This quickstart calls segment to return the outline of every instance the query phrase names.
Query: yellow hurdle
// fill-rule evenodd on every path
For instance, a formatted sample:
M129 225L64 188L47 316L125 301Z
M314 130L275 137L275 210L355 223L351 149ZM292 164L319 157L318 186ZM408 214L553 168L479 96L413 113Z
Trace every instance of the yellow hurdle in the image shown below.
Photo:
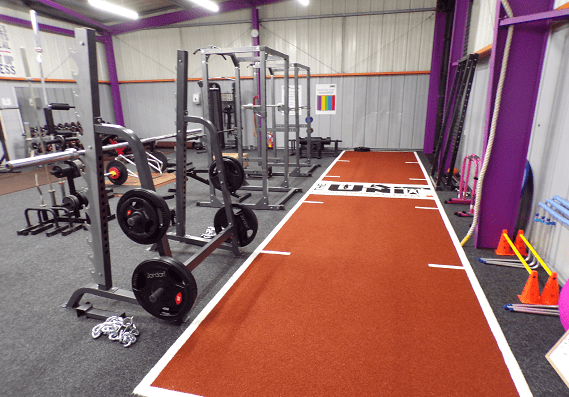
M526 238L522 235L520 235L521 239L523 240L526 245L535 256L543 268L545 269L549 276L553 275L552 274L551 270L549 269L542 259L534 249Z
M532 275L532 271L531 269L523 257L513 243L507 234L508 233L503 233L503 237L505 238L512 249L516 255L523 264L526 269L530 275Z

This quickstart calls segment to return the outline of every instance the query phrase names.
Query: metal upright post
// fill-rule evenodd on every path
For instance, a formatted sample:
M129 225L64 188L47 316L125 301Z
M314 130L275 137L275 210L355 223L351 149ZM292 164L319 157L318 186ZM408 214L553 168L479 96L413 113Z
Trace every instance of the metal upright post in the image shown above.
M176 203L176 235L181 237L185 236L186 226L186 165L187 161L186 140L186 135L187 123L184 119L187 114L187 101L188 91L187 87L188 73L188 51L178 50L177 55L176 101Z
M232 59L234 61L235 77L235 123L238 155L238 159L241 164L243 164L243 132L242 119L241 96L240 67L239 62L233 56Z
M89 204L85 210L90 220L89 229L91 233L91 246L93 253L91 259L94 268L90 270L93 277L100 289L107 290L112 288L111 261L110 257L107 208L108 204L105 183L102 144L101 138L95 134L94 124L101 122L95 37L95 31L88 29L75 29L76 52L72 54L80 72L75 77L81 96L77 102L77 108L83 131L79 139L86 149L84 157L86 169L91 170L83 175L88 187L87 194ZM100 174L94 170L101 170Z
M300 142L300 109L299 86L299 78L298 74L299 68L297 64L293 64L294 72L294 79L295 101L295 136L296 142ZM300 158L299 154L300 144L296 145L296 150L298 154L297 159L298 159L297 163L300 164ZM311 147L309 142L307 148L307 156L310 157ZM297 168L298 173L300 173L300 167Z
M274 157L278 159L277 131L276 128L276 118L277 108L274 106L271 110L271 131L273 135L273 141ZM268 69L272 72L270 73L271 91L271 104L276 105L276 93L275 78L274 73L271 68ZM287 141L285 135L285 152L286 148Z
M108 198L106 193L102 143L101 135L96 132L97 124L101 124L95 34L95 30L79 28L75 30L76 51L71 54L78 68L78 74L74 75L81 96L76 105L78 117L82 123L82 133L79 138L85 149L83 160L88 172L83 175L87 188L85 193L89 203L85 210L90 220L88 228L91 234L90 245L93 253L89 258L93 264L90 271L95 283L77 289L63 306L70 308L77 308L84 293L88 293L112 299L133 303L137 302L132 292L113 287L112 279L108 223L110 214L108 212ZM105 318L112 314L106 311L96 310L90 306L81 311L88 316L98 318ZM125 127L113 126L123 129Z
M311 95L310 86L311 82L310 77L310 67L305 68L307 74L306 78L307 82L306 95L306 106L307 114L306 118L307 130L307 144L310 148L311 144L311 136L312 132L311 125L311 109L310 105L311 101ZM307 159L307 164L311 164L311 151L308 152Z
M264 49L258 53L260 58L258 75L260 90L259 94L260 114L260 123L261 147L262 173L267 174L268 170L267 138L267 118L266 95L266 64L267 54ZM259 201L264 205L268 205L268 179L265 174L262 179L263 183L263 198Z
M284 59L284 84L285 88L284 93L284 100L283 109L285 117L284 118L284 128L286 140L288 143L289 129L289 89L288 91L289 83L289 59L287 54ZM284 180L282 184L283 187L288 188L289 186L289 168L288 153L285 152L283 159L284 165Z
M211 121L211 112L209 100L209 68L208 64L210 55L208 54L202 53L202 96L203 116L205 120ZM209 185L210 195L210 203L211 205L220 207L222 204L220 200L216 197L215 192L215 188L212 183ZM208 161L212 159L212 144L210 134L206 134L206 147L207 151ZM223 160L219 158L220 164Z

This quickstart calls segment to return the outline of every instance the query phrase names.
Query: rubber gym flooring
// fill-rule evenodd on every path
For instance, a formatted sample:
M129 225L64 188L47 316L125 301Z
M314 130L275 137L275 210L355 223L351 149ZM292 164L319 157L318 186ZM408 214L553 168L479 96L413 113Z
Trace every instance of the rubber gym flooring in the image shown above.
M23 221L23 209L38 198L34 188L1 196L0 237L3 241L0 286L2 304L0 377L0 395L14 396L128 396L135 390L144 395L385 395L402 396L444 395L501 396L511 395L568 396L569 391L543 356L564 333L558 318L505 312L500 305L514 302L526 281L528 273L476 263L475 256L490 256L489 251L456 248L456 235L446 227L452 224L461 238L470 223L451 215L463 207L442 205L435 198L455 197L456 193L434 192L429 187L418 160L414 153L345 153L326 170L332 159L325 159L313 178L292 179L305 191L287 204L287 211L256 211L262 231L252 246L244 247L244 258L233 258L226 253L215 253L194 271L200 295L187 323L179 326L157 320L136 306L93 298L95 305L128 311L142 332L138 342L126 350L116 342L90 338L90 329L98 323L60 307L75 289L90 281L85 263L87 232L78 232L66 237L14 236ZM127 288L133 267L142 260L155 255L126 239L114 224L111 229L114 285ZM210 225L215 209L191 208L194 236ZM182 261L191 255L193 249L173 244L173 254ZM207 190L195 184L187 200L205 199ZM389 157L395 158L397 166L385 164ZM323 172L328 176L315 181Z

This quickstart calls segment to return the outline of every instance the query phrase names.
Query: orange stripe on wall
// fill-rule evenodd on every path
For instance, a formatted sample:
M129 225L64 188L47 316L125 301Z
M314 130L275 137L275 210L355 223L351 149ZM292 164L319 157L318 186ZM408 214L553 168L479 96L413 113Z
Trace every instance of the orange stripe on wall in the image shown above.
M430 71L403 71L401 72L385 72L363 73L349 73L327 74L314 74L310 77L349 77L372 76L403 75L415 75L430 74ZM150 83L165 82L175 82L175 79L150 79L146 80L127 80L119 81L119 84ZM71 79L46 79L45 82L75 83L75 80ZM0 77L0 80L13 81L26 81L26 78L10 77ZM253 79L253 76L242 76L241 80L248 80ZM203 78L188 78L188 81L201 81ZM226 78L212 78L209 80L233 80L232 78L228 79ZM99 81L99 83L106 84L110 84L110 81ZM31 80L38 83L40 79L35 78ZM306 78L306 75L299 75L298 78ZM284 76L275 76L275 78L284 78ZM289 78L294 78L294 76L290 74ZM271 76L265 76L268 78Z
M310 77L349 77L356 76L354 77L365 76L373 76L396 75L413 75L430 74L430 71L404 71L400 72L386 72L364 73L350 73L328 74L314 74ZM174 82L176 79L161 79L157 80L131 80L119 81L120 84L137 83L169 82ZM253 76L241 76L241 80L248 80L253 79ZM201 81L203 78L189 78L188 81ZM209 80L229 80L226 78L213 78ZM299 75L299 78L305 78L307 75ZM284 78L284 76L275 76L275 78ZM290 74L289 78L293 78L294 76ZM271 76L265 76L268 78Z

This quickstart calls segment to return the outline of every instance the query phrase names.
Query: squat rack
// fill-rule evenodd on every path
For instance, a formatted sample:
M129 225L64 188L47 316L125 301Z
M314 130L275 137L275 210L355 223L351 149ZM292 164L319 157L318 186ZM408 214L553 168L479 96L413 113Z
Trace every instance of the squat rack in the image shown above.
M311 137L312 131L311 124L312 120L311 115L310 67L297 63L293 63L289 66L294 70L294 100L295 120L293 126L288 128L287 132L283 124L277 124L276 119L276 109L273 109L272 116L272 128L269 130L274 132L275 139L277 131L283 131L285 139L284 145L284 149L288 154L289 146L289 133L295 131L295 138L294 153L296 162L289 165L295 169L290 174L290 176L297 177L311 177L312 173L321 164L312 164L311 159L311 150L307 150L307 159L305 163L300 162L300 146L301 148L300 128L306 128L306 135L307 147L311 149ZM300 96L299 69L305 70L307 84L305 101L306 105L300 106ZM274 103L276 94L275 81L275 72L283 72L285 76L290 72L283 67L276 67L268 68L271 74L272 92L272 98ZM307 114L306 119L306 124L300 124L300 113L301 109L306 109ZM305 173L301 172L301 167L310 167L309 171ZM283 116L286 120L289 116L286 112ZM277 166L281 165L278 160L273 165ZM275 154L277 150L276 139L275 140Z
M241 189L251 191L262 191L262 198L257 202L252 204L243 202L242 205L255 209L266 210L285 210L284 204L295 194L301 192L301 188L289 188L289 169L288 154L286 149L283 153L282 165L284 169L284 182L279 186L269 187L268 181L269 167L270 166L267 149L267 107L275 107L280 105L267 105L266 79L268 62L283 62L287 71L289 67L289 56L265 46L229 48L222 49L216 48L204 48L199 50L202 58L202 98L208 98L207 90L209 78L209 58L213 55L229 56L233 62L235 73L235 127L237 139L238 161L243 165L243 126L241 109L252 109L256 117L261 118L259 127L261 139L259 150L260 157L248 157L249 163L258 162L261 167L262 186L252 186L245 182ZM241 66L243 62L254 65L254 84L257 89L259 98L259 104L243 106L241 102ZM215 188L210 185L210 200L206 202L199 202L198 205L217 207L222 204L215 195ZM284 197L274 204L269 203L269 192L277 192L286 193ZM209 103L204 99L203 104L204 118L208 119L210 114ZM285 114L288 114L288 103L289 97L288 90L285 90L285 102L282 106ZM285 74L285 84L288 88L289 74ZM285 118L285 131L289 128L288 118ZM211 159L210 148L208 144L208 157Z
M95 34L93 29L77 28L75 32L76 51L70 54L78 66L79 73L74 74L80 96L77 107L78 115L82 122L83 131L80 139L86 150L80 152L75 149L8 162L6 166L12 171L20 168L51 163L61 160L75 159L81 157L87 171L83 175L87 188L85 194L89 203L85 210L90 220L89 229L91 236L89 243L92 249L90 272L94 282L77 289L63 307L76 308L78 314L103 320L116 313L94 308L89 303L79 306L79 302L86 293L106 298L134 304L140 304L132 291L113 287L110 255L108 199L105 184L104 158L102 140L102 135L115 135L125 140L132 150L137 167L141 188L151 191L156 191L142 142L132 130L117 125L101 124ZM224 167L220 167L219 174L220 183L225 201L225 207L228 224L226 228L207 243L201 244L205 246L183 264L190 269L197 267L209 254L231 239L231 246L235 257L240 255L236 224L228 189L224 187L226 179ZM184 116L182 120L200 123L210 132L209 138L214 145L215 154L221 156L221 149L218 144L217 131L211 122L197 117ZM160 256L173 257L168 240L170 236L166 235L154 244ZM185 227L185 193L183 198L177 196L177 202L183 204L176 210ZM186 129L177 131L177 145L186 138ZM177 156L182 157L178 151Z

